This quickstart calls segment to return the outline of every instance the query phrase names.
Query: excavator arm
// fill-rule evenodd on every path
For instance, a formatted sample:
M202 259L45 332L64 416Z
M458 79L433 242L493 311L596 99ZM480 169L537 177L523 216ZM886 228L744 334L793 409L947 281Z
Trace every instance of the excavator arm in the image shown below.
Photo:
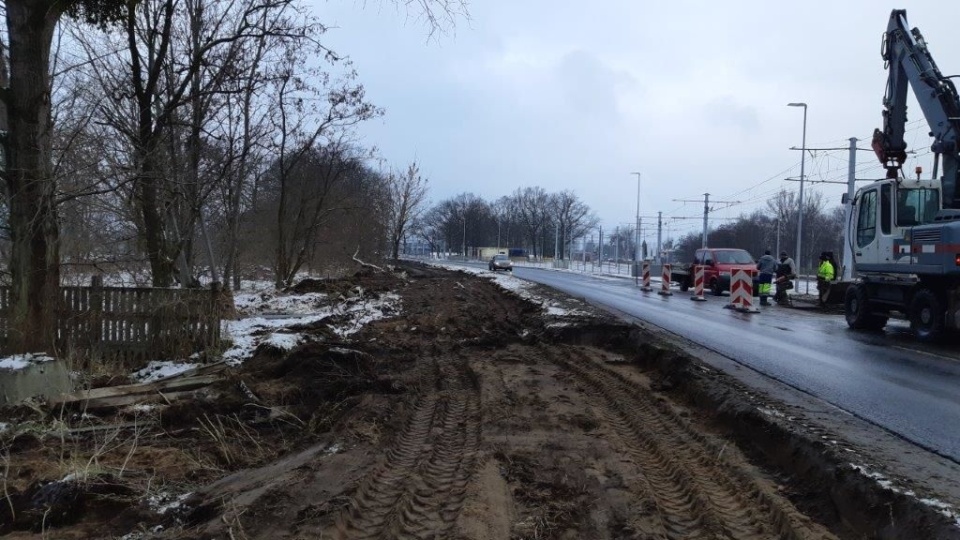
M889 72L887 86L883 102L883 129L875 130L871 145L887 171L887 178L897 178L905 161L907 145L904 139L907 117L907 87L911 87L928 124L934 141L931 147L936 160L942 159L943 165L942 187L944 208L960 209L960 194L958 190L958 173L960 169L960 149L958 143L960 136L960 97L952 80L943 76L929 52L925 41L918 29L909 30L905 10L893 10L884 36L882 55Z

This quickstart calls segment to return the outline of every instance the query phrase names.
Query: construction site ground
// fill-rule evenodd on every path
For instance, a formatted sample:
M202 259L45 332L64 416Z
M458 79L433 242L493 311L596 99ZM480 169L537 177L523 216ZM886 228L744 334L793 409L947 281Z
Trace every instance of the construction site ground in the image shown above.
M411 263L381 271L366 269L342 280L306 280L287 293L327 304L359 296L397 298L395 312L346 331L334 331L344 312L266 329L248 355L217 371L212 383L171 399L94 409L88 405L33 402L3 408L2 415L13 427L0 432L0 468L3 474L0 534L12 538L193 538L202 539L411 538L500 539L731 538L956 538L957 524L950 514L898 491L851 467L842 445L829 444L800 425L803 419L778 413L765 397L705 365L663 337L571 298L535 286L512 284L513 276L484 277ZM108 387L132 381L103 376L91 379L91 386Z

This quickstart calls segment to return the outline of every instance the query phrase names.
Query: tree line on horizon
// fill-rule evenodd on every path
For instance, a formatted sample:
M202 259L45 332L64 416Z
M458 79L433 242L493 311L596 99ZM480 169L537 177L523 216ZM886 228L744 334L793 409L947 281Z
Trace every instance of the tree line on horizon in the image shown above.
M605 231L600 241L599 217L570 190L551 194L541 187L523 187L507 196L486 200L472 193L463 193L427 207L412 224L410 235L424 242L434 254L450 253L467 254L471 248L483 247L518 248L536 258L570 259L572 254L608 259L616 257L623 261L632 261L638 249L634 227L628 225ZM777 252L779 227L779 249L795 257L799 213L797 192L783 189L768 200L764 209L759 209L712 228L708 233L708 247L745 249L757 258L767 250ZM828 208L822 193L811 193L804 201L803 227L804 267L809 268L823 251L831 251L840 259L845 224L843 207ZM689 263L702 244L702 232L698 230L664 242L660 249L672 251L670 260L676 263ZM639 250L641 258L653 257L656 248L641 240Z

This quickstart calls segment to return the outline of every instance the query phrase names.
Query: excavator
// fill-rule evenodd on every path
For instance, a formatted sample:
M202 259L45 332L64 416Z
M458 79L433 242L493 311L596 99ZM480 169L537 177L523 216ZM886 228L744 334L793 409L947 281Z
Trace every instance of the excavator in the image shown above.
M874 131L872 147L886 171L886 177L857 190L852 204L846 237L853 252L857 279L844 294L844 311L847 324L854 329L877 330L884 328L893 312L905 315L916 338L922 341L939 340L960 329L960 163L960 98L953 81L939 70L920 31L908 28L906 10L892 10L880 51L889 75L883 103L883 128ZM902 168L907 158L906 128L908 88L912 89L930 130L934 161L932 178L921 178L922 171L918 166L915 179L906 177ZM942 177L936 177L942 163Z

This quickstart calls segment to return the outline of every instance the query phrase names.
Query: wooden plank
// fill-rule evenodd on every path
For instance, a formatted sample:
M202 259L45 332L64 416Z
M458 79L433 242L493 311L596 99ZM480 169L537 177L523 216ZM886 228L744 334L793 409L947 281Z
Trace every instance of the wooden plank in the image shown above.
M225 370L228 366L225 361L222 360L217 362L199 366L175 375L156 381L156 382L163 381L179 377L189 377L201 375L206 375L219 373Z
M137 404L154 403L166 403L175 401L179 399L195 397L202 397L203 394L202 389L192 389L192 390L168 392L157 392L149 394L139 394L93 398L74 403L82 404L82 407L86 410L123 407ZM67 403L64 405L72 405L72 403Z
M134 339L136 343L143 343L146 339L146 334L144 326L144 321L141 315L145 312L146 303L149 293L142 291L135 291L135 307L138 316L136 320L136 325Z
M155 425L156 421L143 421L139 422L131 422L79 427L66 429L66 433L71 435L101 431L149 427ZM53 430L54 433L59 433L59 430Z
M117 311L118 331L117 340L121 343L126 343L127 341L126 337L127 323L126 317L127 313L127 296L126 291L117 291L118 307Z
M110 296L110 334L109 338L112 343L119 343L118 334L117 314L118 304L118 290L112 290Z
M182 391L207 386L222 379L217 373L190 377L177 377L149 383L98 388L89 390L66 394L50 399L49 403L53 406L66 405L77 402L110 397L173 391Z

